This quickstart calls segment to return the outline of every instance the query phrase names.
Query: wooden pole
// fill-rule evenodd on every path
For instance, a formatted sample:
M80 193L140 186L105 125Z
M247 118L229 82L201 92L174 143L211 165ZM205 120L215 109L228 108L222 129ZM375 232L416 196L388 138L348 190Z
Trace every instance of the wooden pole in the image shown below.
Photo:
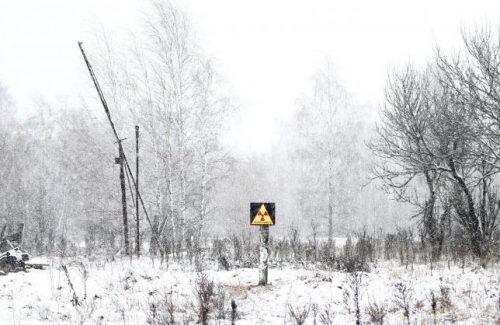
M135 199L136 215L136 254L139 258L140 254L140 232L139 209L139 126L137 125L135 126L136 144L136 178L135 187L136 195Z
M122 196L122 213L123 217L124 235L125 255L129 255L130 251L129 250L129 241L128 218L127 212L126 191L125 181L124 166L124 157L123 148L121 143L122 139L118 141L119 147L119 157L116 162L120 165L120 180Z
M268 266L269 252L270 254L269 247L269 225L260 225L260 231L259 262L259 285L267 285L268 281Z

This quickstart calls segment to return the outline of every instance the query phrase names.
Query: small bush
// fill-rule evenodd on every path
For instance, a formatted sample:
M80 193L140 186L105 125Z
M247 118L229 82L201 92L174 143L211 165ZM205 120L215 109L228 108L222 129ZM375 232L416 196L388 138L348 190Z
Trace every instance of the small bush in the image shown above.
M327 304L329 305L326 305L321 313L320 312L319 319L321 324L324 325L333 325L334 323L334 314L331 310L331 305Z
M411 303L412 299L412 291L411 287L407 286L405 283L399 282L394 285L395 291L395 297L394 301L397 306L403 310L404 317L406 318L408 324L410 324Z
M367 313L371 322L375 324L382 324L384 323L384 319L387 314L387 311L384 305L379 305L376 303L370 303L366 309L366 313Z
M430 299L431 309L433 317L433 321L435 325L436 322L437 306L437 300L435 295L433 291L431 291Z
M450 295L450 288L446 286L443 285L442 280L441 278L441 283L439 289L439 293L440 295L438 299L440 306L443 310L445 310L449 309L452 305Z
M214 307L215 285L213 281L211 281L205 273L200 273L196 282L196 292L198 303L198 312L199 322L204 325L208 324L209 315L212 311Z
M308 317L311 307L310 303L306 305L293 307L292 305L288 305L288 308L289 314L291 318L295 323L293 324L299 325L303 325Z
M219 319L226 319L226 309L225 311L226 303L226 294L223 287L219 285L217 288L216 293L214 299L214 306L216 313L216 318Z
M231 318L231 324L234 325L236 320L240 317L239 316L237 310L237 305L235 301L236 300L231 300L231 314L230 312Z
M170 294L166 294L159 300L155 301L151 301L148 306L149 308L147 316L147 323L153 325L172 325L176 323L174 315L176 307L173 302L172 295Z
M351 273L348 278L348 282L347 286L343 290L343 300L347 310L350 314L353 310L356 318L356 324L359 325L361 324L361 318L360 299L361 291L360 291L362 283L362 273Z
M370 268L366 260L363 256L355 254L351 255L345 255L337 257L336 264L338 270L349 273L365 272L369 272Z

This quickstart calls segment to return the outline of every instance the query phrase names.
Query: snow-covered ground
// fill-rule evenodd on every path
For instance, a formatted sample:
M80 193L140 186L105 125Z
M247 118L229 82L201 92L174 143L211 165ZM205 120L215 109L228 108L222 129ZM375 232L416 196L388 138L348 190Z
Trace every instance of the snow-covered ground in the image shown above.
M66 261L71 279L80 305L73 306L73 294L64 271L55 260L51 262L52 266L44 270L13 273L0 277L0 324L44 324L49 323L64 324L68 323L103 324L145 324L151 317L151 306L156 305L158 310L157 314L166 314L166 306L161 304L165 296L171 297L175 312L175 320L180 323L194 323L197 319L196 282L200 275L189 266L171 264L168 269L147 258L137 260L122 259L111 262L82 260L80 264ZM436 316L437 323L481 324L494 324L500 321L499 266L486 269L453 267L449 269L443 265L432 270L426 265L415 265L412 271L395 263L385 262L372 267L372 272L361 275L360 304L362 321L370 324L370 317L367 311L369 304L383 306L387 314L384 320L385 324L406 324L403 311L395 302L395 284L401 282L409 289L410 319L411 324L432 324L431 291L437 299ZM355 324L354 306L351 299L349 309L344 300L344 292L351 290L349 274L312 269L299 269L291 267L269 269L270 286L256 286L258 274L256 269L238 269L221 272L215 267L205 272L207 277L214 281L219 298L224 291L225 310L229 311L231 299L236 302L239 317L236 324L296 324L289 311L309 311L306 324L321 324L327 311L332 315L333 324ZM228 311L225 320L216 320L217 311L212 311L210 324L230 324Z

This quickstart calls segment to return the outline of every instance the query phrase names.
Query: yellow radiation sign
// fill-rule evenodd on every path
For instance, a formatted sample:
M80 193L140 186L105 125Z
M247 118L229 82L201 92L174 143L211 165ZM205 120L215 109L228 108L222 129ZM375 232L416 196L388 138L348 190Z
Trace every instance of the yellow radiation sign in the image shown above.
M275 225L275 208L274 203L250 203L250 217L251 225Z

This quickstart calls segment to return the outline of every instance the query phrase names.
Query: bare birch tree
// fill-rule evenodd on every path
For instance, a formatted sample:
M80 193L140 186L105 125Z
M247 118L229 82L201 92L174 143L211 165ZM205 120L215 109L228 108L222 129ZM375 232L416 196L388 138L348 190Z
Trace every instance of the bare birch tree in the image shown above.
M149 170L143 174L142 188L156 218L154 230L164 241L163 253L170 250L180 255L184 245L192 246L194 240L199 241L204 221L211 213L214 191L218 179L225 175L231 160L219 142L226 118L231 109L230 103L219 91L219 80L211 62L205 57L197 46L187 17L184 12L167 2L153 2L151 13L146 18L144 36L136 37L130 48L117 53L103 45L104 52L111 52L112 60L101 54L104 61L120 60L113 56L120 55L128 62L120 66L106 63L100 65L119 71L102 76L107 79L106 86L112 88L106 92L113 97L117 94L117 106L130 112L130 119L139 124L144 132L143 169ZM113 90L118 85L121 89Z
M359 160L353 158L356 154L356 138L351 131L355 123L352 119L354 108L351 104L346 90L335 80L333 70L329 62L315 75L312 94L302 104L296 117L298 132L300 136L297 153L299 170L303 176L299 190L299 196L303 197L300 205L306 215L317 214L326 217L328 242L331 248L334 232L334 224L343 224L342 219L351 219L347 217L351 211L354 198L348 190L357 188L352 182L355 178L350 176Z

